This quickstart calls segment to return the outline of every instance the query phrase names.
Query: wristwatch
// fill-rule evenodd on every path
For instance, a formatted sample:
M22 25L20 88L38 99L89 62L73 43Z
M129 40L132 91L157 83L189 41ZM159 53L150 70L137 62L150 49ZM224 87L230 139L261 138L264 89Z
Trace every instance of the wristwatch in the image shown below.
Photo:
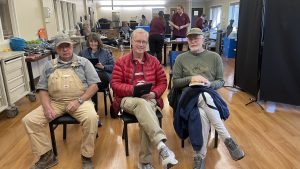
M77 99L81 106L82 103L83 105L84 100L80 97Z

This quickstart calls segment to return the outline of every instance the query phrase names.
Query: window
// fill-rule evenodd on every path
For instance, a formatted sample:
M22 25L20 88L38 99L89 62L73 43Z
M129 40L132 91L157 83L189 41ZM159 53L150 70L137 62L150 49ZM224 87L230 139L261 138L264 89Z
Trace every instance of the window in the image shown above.
M221 15L222 9L221 11L221 6L214 6L216 7L211 7L210 10L210 20L212 20L212 28L218 27L216 28L221 29Z
M57 30L59 31L63 31L66 33L70 33L68 32L75 29L76 21L76 4L64 1L54 0L54 7L56 16L57 24Z
M229 24L231 19L234 20L233 27L233 29L235 32L238 26L239 14L239 3L233 3L231 5L230 3L229 12L228 24Z
M13 31L12 26L10 13L9 8L8 0L0 0L0 32L0 41L11 38L13 35Z

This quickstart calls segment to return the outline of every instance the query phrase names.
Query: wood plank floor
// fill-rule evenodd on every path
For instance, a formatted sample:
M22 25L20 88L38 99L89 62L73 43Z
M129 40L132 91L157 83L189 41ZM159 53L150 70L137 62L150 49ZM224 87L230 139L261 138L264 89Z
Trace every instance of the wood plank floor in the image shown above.
M230 118L224 123L231 134L243 148L246 154L245 158L237 162L231 160L230 156L223 142L220 141L217 148L213 148L213 133L211 136L206 161L206 169L293 169L300 168L300 107L281 104L277 104L277 110L273 113L268 113L264 111L255 103L245 106L251 96L238 90L230 88L222 88L219 91L228 104L231 113ZM129 125L129 156L125 157L124 142L121 137L123 124L120 119L112 119L108 116L104 115L102 95L100 97L99 115L103 125L99 130L99 137L96 141L96 145L95 154L93 158L96 169L136 169L138 161L139 147L138 125L134 124ZM22 125L21 119L29 112L39 105L39 99L35 102L30 102L26 97L16 103L20 113L14 118L7 118L4 113L0 114L0 169L25 169L30 167L36 159L31 152L31 149L28 138ZM68 133L67 140L63 141L62 136L62 127L57 127L56 132L59 164L52 169L77 169L81 168L80 152L81 136L80 125L68 125ZM193 154L191 145L186 139L185 144L185 148L181 148L180 140L177 136L173 128L173 119L172 110L168 105L167 97L168 89L163 96L165 104L163 123L163 129L166 133L168 139L167 144L175 153L179 163L174 169L191 169L193 165L192 153ZM225 79L227 85L232 85L234 70L234 60L223 58L225 70ZM156 169L162 167L158 158L158 153L153 147L153 163ZM119 57L122 54L114 52L115 56ZM168 77L169 67L165 69Z

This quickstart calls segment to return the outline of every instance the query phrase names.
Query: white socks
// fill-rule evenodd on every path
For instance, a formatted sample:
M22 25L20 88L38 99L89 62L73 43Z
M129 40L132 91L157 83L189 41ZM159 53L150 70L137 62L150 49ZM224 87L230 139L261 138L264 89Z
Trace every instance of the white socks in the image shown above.
M157 150L159 150L163 147L166 146L163 141L160 141L157 146Z

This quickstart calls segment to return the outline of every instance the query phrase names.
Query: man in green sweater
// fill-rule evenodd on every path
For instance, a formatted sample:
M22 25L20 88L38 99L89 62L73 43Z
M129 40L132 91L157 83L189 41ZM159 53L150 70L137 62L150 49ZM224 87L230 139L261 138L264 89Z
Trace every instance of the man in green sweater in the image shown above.
M178 56L174 64L173 69L173 82L174 88L184 88L190 85L203 85L211 88L215 90L219 89L224 85L223 74L223 66L221 57L217 53L205 50L202 46L204 42L204 37L201 29L197 28L192 28L187 34L188 42L190 50ZM202 162L206 155L207 149L208 134L209 134L210 125L211 123L223 140L233 160L241 160L244 156L244 152L236 143L231 137L223 122L220 117L218 110L212 109L208 105L216 107L212 98L207 92L204 92L205 100L202 94L199 95L198 102L198 107L201 119L202 129L203 145L200 151L194 151L194 169L200 169Z

